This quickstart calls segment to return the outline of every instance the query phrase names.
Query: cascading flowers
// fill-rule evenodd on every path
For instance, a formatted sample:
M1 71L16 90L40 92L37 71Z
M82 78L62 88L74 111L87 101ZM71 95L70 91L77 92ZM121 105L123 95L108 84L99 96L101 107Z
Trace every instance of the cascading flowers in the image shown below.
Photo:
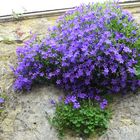
M62 16L58 20L56 26L53 26L49 31L49 35L41 41L36 41L36 37L34 37L30 40L22 47L18 47L17 51L18 59L18 64L14 72L16 79L13 87L17 90L30 90L32 85L37 82L44 81L55 84L68 92L65 101L66 104L72 103L74 108L79 108L80 104L79 100L88 99L95 100L100 103L101 108L105 108L107 101L99 96L107 93L112 94L121 92L125 93L129 91L134 91L140 86L140 81L137 79L135 67L138 63L138 55L137 46L140 37L140 33L137 25L132 17L128 12L124 11L115 3L103 5L99 4L82 5L72 10L67 12Z

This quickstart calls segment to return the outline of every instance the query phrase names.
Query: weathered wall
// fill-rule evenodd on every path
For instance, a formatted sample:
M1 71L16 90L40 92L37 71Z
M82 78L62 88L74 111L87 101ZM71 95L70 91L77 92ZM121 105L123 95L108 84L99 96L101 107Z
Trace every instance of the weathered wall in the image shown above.
M53 87L49 87L43 86L36 87L29 93L25 94L15 94L12 90L12 85L14 78L9 66L16 63L16 47L22 45L22 42L30 37L30 31L33 33L38 33L39 35L46 34L47 30L49 26L53 25L57 17L52 17L48 18L43 18L27 20L1 23L0 26L0 94L4 93L8 96L9 100L7 102L6 114L0 117L0 140L57 140L56 132L52 129L48 123L46 118L47 118L46 113L53 114L54 109L49 102L49 98L57 98L61 94L63 94L63 92ZM107 133L107 134L100 138L100 140L140 140L140 120L139 116L140 108L140 95L130 95L132 96L127 96L121 101L118 99L114 104L115 111L114 116L111 122L110 128ZM140 16L139 7L134 8L125 8L133 13L137 21L140 23ZM80 140L80 138L67 137L66 140ZM92 137L91 140L95 140Z

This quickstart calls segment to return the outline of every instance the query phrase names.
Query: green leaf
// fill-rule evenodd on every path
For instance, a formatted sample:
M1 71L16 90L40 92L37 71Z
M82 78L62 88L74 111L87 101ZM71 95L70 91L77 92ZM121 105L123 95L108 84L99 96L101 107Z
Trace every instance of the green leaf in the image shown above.
M136 75L140 80L140 67L138 67L134 70L136 71Z

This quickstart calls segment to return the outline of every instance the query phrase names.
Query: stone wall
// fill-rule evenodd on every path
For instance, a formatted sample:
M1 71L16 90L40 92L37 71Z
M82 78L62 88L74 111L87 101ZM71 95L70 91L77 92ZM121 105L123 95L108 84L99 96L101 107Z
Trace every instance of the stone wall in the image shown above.
M49 99L52 98L58 99L57 98L61 93L63 96L63 92L53 87L42 86L34 87L30 93L26 93L20 94L21 93L16 93L12 90L12 86L14 78L9 66L14 64L16 64L16 46L22 46L23 42L31 37L30 32L39 34L40 36L47 34L47 28L55 23L57 16L55 17L44 17L42 18L10 22L0 23L0 94L7 94L8 98L6 105L6 110L0 118L0 140L57 140L57 135L55 131L49 124L47 120L48 114L52 115L54 111L54 107L50 105ZM103 140L140 140L140 119L139 115L140 109L140 95L131 95L123 97L123 100L119 100L120 96L113 106L114 110L114 116L110 123L110 128L106 134L100 138L91 138L90 140L98 139ZM125 9L131 11L135 18L140 24L140 14L139 7L126 7ZM68 136L64 139L69 140L82 140L82 138Z

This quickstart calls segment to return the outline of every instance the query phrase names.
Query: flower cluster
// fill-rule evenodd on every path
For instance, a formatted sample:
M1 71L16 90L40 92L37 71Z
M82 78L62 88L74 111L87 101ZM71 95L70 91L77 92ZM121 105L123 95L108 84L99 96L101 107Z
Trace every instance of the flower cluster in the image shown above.
M56 26L49 29L49 35L44 39L38 42L36 37L33 37L30 41L26 42L24 47L20 47L17 49L18 59L18 66L14 71L16 78L14 86L16 90L30 90L31 86L36 82L45 81L55 84L70 93L66 98L65 103L73 103L75 109L80 107L79 100L84 99L94 99L100 102L101 109L108 105L106 100L100 98L100 94L107 93L111 93L126 92L130 90L135 91L140 84L140 82L137 78L135 72L135 66L138 62L137 61L137 54L136 45L139 40L140 36L137 26L134 21L131 15L127 12L122 10L118 5L114 4L107 4L105 7L97 4L91 4L87 5L82 5L68 12L58 19Z

